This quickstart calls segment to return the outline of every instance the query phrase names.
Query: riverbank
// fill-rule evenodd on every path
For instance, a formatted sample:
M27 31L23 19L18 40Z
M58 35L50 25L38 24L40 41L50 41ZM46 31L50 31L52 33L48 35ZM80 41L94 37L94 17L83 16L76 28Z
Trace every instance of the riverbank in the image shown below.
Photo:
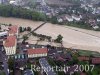
M81 29L73 27L66 26L62 26L49 23L46 23L45 25L36 31L36 33L42 34L46 35L51 36L54 38L55 38L60 34L64 37L63 40L64 47L70 48L74 48L88 50L96 51L100 52L100 32L93 31L89 30ZM43 23L44 22L38 21L34 21L22 19L16 18L8 18L0 17L0 23L9 24L21 26L26 27L30 26L33 30L34 29L39 26L39 25ZM45 43L41 43L41 44L45 44L44 45L48 43L43 42ZM33 43L31 40L30 43Z

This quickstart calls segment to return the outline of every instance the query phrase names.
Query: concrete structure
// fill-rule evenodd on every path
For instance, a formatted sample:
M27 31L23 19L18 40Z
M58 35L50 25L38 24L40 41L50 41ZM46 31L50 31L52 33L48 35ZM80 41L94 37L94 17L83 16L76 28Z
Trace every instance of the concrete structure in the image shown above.
M48 51L47 48L38 48L34 49L28 49L27 54L28 52L28 58L29 58L42 57L47 56Z
M8 36L6 40L4 41L3 42L4 47L6 52L6 55L12 55L16 54L16 47L17 41L16 36Z

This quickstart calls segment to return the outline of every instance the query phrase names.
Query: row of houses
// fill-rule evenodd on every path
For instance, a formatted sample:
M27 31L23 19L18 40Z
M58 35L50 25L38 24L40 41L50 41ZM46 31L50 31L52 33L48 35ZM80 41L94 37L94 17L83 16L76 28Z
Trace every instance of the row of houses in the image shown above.
M62 22L68 20L66 21L71 22L75 20L76 21L80 21L82 18L81 14L80 16L73 14L71 16L67 14L65 14L60 16L57 18L58 23L59 22Z
M82 61L91 61L92 64L100 64L100 57L90 57L92 58L85 56L81 56L77 58L79 59L77 60Z

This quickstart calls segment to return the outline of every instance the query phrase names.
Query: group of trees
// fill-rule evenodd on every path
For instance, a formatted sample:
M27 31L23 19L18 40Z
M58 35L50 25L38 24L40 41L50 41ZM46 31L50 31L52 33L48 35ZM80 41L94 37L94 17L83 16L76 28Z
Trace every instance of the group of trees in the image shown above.
M32 30L31 27L19 27L19 31L20 33L25 31L29 31L30 32Z
M44 14L34 11L29 10L25 8L23 8L19 6L5 5L0 5L0 16L7 17L14 17L27 19L39 21L44 21L46 17Z
M63 36L62 35L58 35L56 39L55 38L55 42L60 43L62 43Z
M51 38L53 37L41 34L38 34L34 32L32 32L32 35L36 36L40 38L40 40L43 40L48 39L46 40L51 41Z

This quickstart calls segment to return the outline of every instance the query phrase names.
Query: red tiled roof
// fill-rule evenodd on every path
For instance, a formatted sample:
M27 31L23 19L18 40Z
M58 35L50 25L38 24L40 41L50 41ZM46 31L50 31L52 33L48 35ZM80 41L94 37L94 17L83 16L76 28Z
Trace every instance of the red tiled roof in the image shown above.
M8 33L9 31L9 34L13 34L17 33L18 29L18 26L14 25L15 26L10 26L9 29Z
M89 59L89 57L83 56L77 58L79 59L77 60L82 61L88 61Z
M6 47L10 47L14 46L16 41L16 37L14 36L8 36L6 40L5 41L4 46Z
M28 49L28 51L27 51L29 55L34 54L38 54L47 53L48 52L47 48L38 48L34 49Z
M100 64L100 58L92 58L92 63L95 64Z

